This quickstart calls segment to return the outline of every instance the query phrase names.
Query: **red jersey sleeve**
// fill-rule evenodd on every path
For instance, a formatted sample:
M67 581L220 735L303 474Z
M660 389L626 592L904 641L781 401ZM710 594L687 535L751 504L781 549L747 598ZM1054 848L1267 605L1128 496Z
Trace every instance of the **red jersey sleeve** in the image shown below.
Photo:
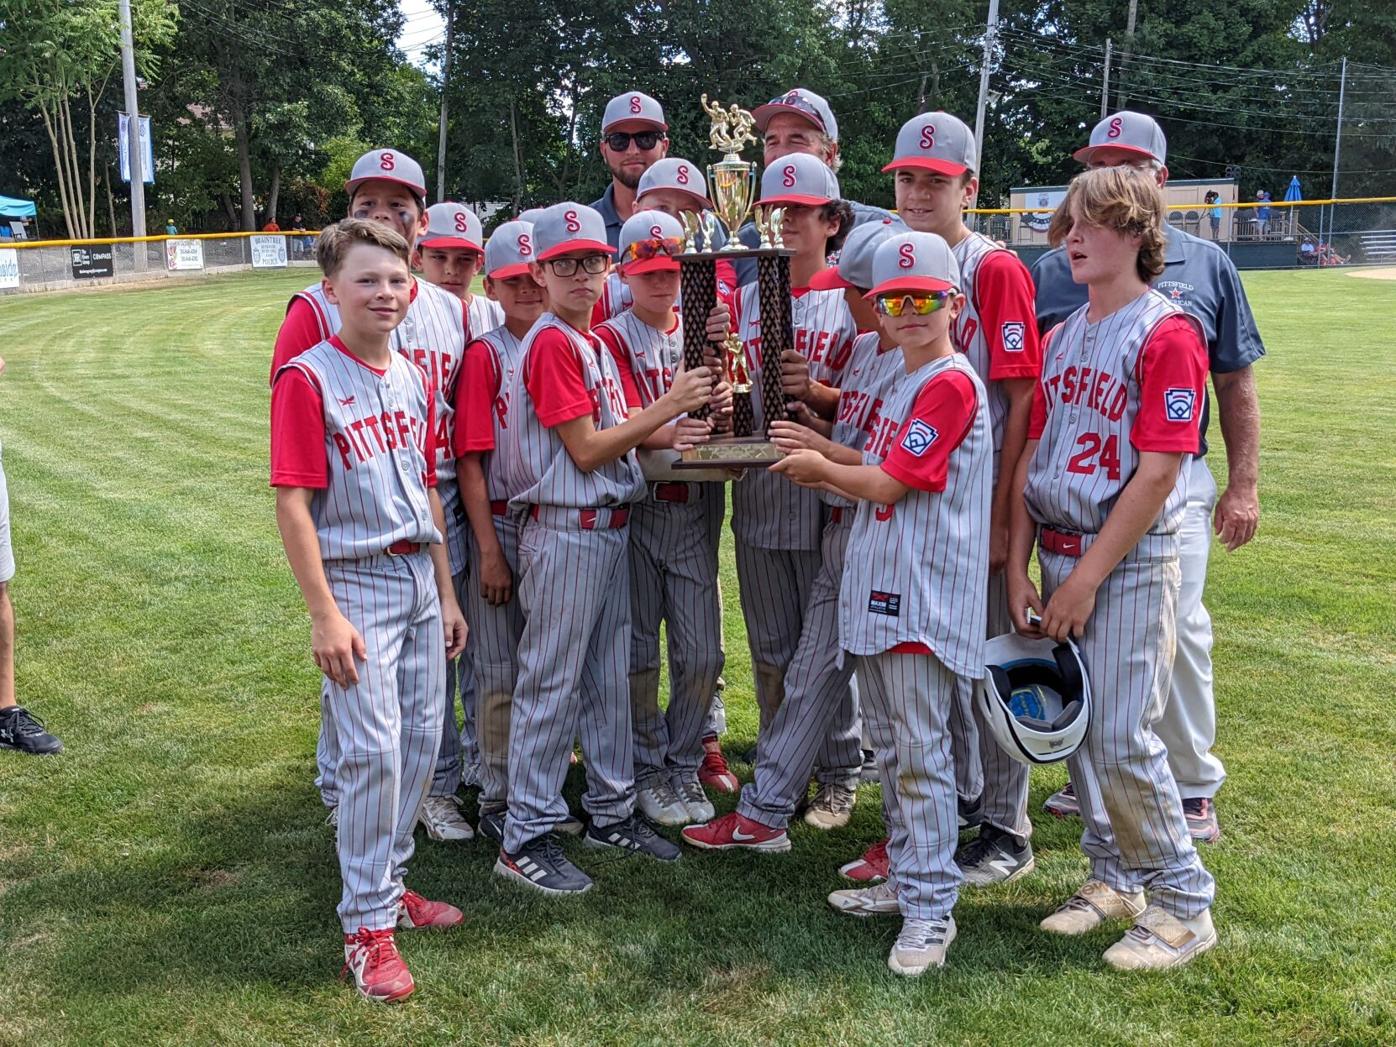
M1029 271L1019 258L1009 250L990 252L980 264L975 277L974 292L976 307L989 352L989 381L1018 378L1036 378L1041 375L1043 355L1037 330L1034 285Z
M493 347L483 340L475 340L466 347L461 373L454 400L455 418L452 449L455 456L460 457L466 454L492 451L495 447L494 424L502 379Z
M633 410L639 410L643 405L641 396L630 361L630 355L619 333L607 325L603 324L594 328L591 333L602 343L602 350L608 353L615 365L622 387L627 407Z
M978 406L973 382L966 374L952 370L932 377L918 393L909 417L902 424L890 454L881 464L883 471L907 486L927 492L942 492L946 487L950 454L961 444L970 431Z
M1044 385L1040 374L1034 389L1027 433L1027 440L1039 440L1044 432L1047 419L1047 403ZM1045 359L1052 339L1060 328L1059 323L1041 337L1041 356Z
M534 339L528 351L523 383L533 401L536 414L542 424L549 429L585 415L594 414L594 404L585 383L582 365L571 342L563 332L554 328L544 328Z
M323 489L328 486L328 463L326 455L326 437L322 393L306 371L296 368L283 374L272 387L270 437L271 485L275 487L292 487Z
M274 383L277 371L303 352L322 341L335 332L323 332L318 311L308 300L298 295L292 299L277 335L274 348L269 381Z
M1194 322L1187 316L1180 314L1160 322L1150 334L1140 354L1136 368L1140 389L1139 409L1130 434L1131 444L1140 452L1196 453L1199 446L1199 425L1209 364L1206 346Z
M436 422L436 394L432 380L424 368L419 368L426 397L426 435L424 451L426 460L426 468L423 475L424 484L429 488L437 487L436 465L439 447Z

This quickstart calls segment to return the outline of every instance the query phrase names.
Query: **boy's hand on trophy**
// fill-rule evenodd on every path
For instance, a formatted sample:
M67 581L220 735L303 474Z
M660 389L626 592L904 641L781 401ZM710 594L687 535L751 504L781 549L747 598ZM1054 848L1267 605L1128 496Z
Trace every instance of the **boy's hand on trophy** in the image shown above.
M725 304L719 302L714 304L708 315L705 327L706 334L710 342L721 343L726 339L731 330L731 322L730 311Z
M788 398L802 402L808 394L810 384L809 365L805 357L793 350L786 350L781 355L780 360L781 382L782 390Z

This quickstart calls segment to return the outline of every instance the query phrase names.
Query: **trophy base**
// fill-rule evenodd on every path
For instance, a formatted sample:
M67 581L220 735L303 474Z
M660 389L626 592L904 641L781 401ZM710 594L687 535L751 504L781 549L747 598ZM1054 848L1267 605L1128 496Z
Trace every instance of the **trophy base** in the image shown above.
M780 461L783 456L770 441L760 437L720 437L681 453L679 461L672 463L675 470L707 469L715 468L737 470L755 467L765 467Z

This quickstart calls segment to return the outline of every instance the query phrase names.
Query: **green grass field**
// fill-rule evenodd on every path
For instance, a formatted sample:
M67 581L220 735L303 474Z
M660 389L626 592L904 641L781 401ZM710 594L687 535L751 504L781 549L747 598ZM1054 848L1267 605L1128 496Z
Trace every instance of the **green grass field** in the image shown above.
M1225 1044L1396 1043L1396 732L1390 705L1396 679L1396 384L1389 336L1396 284L1326 272L1248 274L1246 282L1271 354L1257 369L1264 415L1261 534L1237 555L1214 552L1208 602L1216 622L1221 754L1231 774L1220 804L1225 837L1203 855L1218 879L1219 948L1172 976L1120 976L1099 959L1118 930L1066 942L1040 933L1035 922L1084 878L1074 823L1037 820L1038 873L1016 885L964 895L956 911L961 933L945 972L902 982L883 965L898 922L842 919L824 905L838 865L881 834L877 789L864 789L851 827L825 836L799 825L790 856L690 855L671 868L585 853L598 887L580 900L549 904L493 878L488 844L421 844L411 880L421 892L461 903L469 919L458 933L403 939L419 993L401 1008L371 1007L340 983L333 840L311 782L319 705L305 614L280 549L266 477L268 352L287 295L309 276L298 271L125 291L9 298L1 301L0 425L16 530L19 696L68 743L64 756L40 760L0 751L0 1043L863 1043ZM756 731L751 683L729 554L725 577L732 751L746 751ZM1060 770L1034 775L1033 810L1065 776Z

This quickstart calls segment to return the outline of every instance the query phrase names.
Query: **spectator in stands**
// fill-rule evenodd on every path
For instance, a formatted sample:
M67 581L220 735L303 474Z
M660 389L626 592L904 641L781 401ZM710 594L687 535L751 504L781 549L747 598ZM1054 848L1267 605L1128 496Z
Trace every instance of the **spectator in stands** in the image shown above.
M16 571L11 545L7 493L2 461L0 463L0 747L36 755L47 755L59 753L64 748L60 740L46 731L43 724L17 703L14 671L15 621L8 585ZM4 371L5 361L0 357L0 374Z
M1214 190L1207 192L1204 197L1204 203L1209 207L1208 215L1213 241L1219 240L1219 234L1222 215L1222 209L1220 205L1220 194Z
M165 229L166 236L177 236L179 231L173 219L168 217Z
M1257 191L1255 199L1261 205L1256 208L1257 236L1263 240L1267 236L1270 217L1270 209L1269 204L1271 197L1267 190L1262 189Z
M1299 261L1301 265L1312 265L1316 264L1317 258L1317 247L1311 237L1305 237L1301 243L1299 249Z
M268 220L261 231L271 233L280 232L281 228L277 222L274 215L269 215Z
M291 237L292 257L297 258L301 257L307 252L310 241L310 237ZM302 214L295 214L292 220L292 231L299 233L307 232Z

